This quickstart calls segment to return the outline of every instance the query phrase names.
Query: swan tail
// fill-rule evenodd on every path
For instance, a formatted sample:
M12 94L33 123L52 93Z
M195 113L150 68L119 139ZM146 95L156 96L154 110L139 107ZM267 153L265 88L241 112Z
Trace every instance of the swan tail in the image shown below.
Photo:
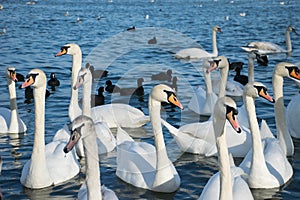
M117 145L119 145L123 143L124 142L128 141L133 142L134 140L129 136L127 132L120 127L118 127L117 132Z

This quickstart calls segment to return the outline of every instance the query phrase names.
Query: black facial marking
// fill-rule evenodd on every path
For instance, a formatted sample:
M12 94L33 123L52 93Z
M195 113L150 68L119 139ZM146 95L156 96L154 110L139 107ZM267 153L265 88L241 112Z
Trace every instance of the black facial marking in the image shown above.
M300 72L299 68L296 66L285 66L286 69L288 69L290 75L293 71L297 74L299 74Z
M264 93L266 96L267 94L267 88L263 86L258 86L254 85L254 86L258 91L259 94L262 89Z

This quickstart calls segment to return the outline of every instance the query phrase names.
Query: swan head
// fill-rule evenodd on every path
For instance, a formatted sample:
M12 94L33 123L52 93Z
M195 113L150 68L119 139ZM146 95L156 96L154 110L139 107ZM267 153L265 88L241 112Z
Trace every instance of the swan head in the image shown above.
M78 88L86 82L88 82L92 80L92 76L91 72L89 68L81 68L79 72L78 73L77 81L76 82L74 86L73 87L74 90L78 89Z
M241 133L241 129L237 120L237 116L238 112L237 107L235 102L232 98L228 97L221 97L223 98L219 98L215 105L214 110L214 117L213 122L214 130L216 138L220 136L224 133L223 129L224 129L225 122L227 119L233 128L237 133Z
M218 26L214 26L212 29L213 32L217 32L221 33L222 31L222 29Z
M291 32L293 32L297 34L295 27L291 25L289 25L286 30L286 31Z
M61 51L56 54L55 53L55 57L64 55L68 54L70 55L74 55L80 53L81 53L81 49L80 49L79 45L72 43L68 44L67 44L61 47Z
M180 108L181 109L183 109L183 107L182 105L177 98L175 92L172 88L168 86L163 84L159 84L159 85L154 86L151 92L150 97L155 100L159 102L163 102L167 103L172 104Z
M30 71L26 77L26 79L21 86L21 88L23 88L27 87L31 85L34 88L45 87L46 85L46 76L44 72L42 70L38 69L34 69Z
M95 131L94 128L94 124L93 120L89 117L82 115L81 115L76 118L75 118L71 124L71 131L70 138L63 150L65 154L66 153L70 152L79 140L80 138L84 138L85 137L92 132Z
M274 74L284 77L288 77L296 81L300 81L300 71L298 67L293 64L284 62L281 62L276 65L274 69Z
M230 67L229 66L229 62L227 58L228 57L223 56L219 56L213 59L214 60L210 60L208 61L209 65L209 68L208 65L203 65L204 67L208 67L207 71L205 72L209 73L214 70L218 69L222 69Z
M8 68L7 66L7 71L6 75L8 79L13 81L16 82L18 81L16 72L15 67L11 66L9 66Z
M254 98L261 97L267 100L272 103L275 103L275 100L269 95L267 91L267 87L261 83L259 82L250 82L246 84L244 88L244 96L248 96Z

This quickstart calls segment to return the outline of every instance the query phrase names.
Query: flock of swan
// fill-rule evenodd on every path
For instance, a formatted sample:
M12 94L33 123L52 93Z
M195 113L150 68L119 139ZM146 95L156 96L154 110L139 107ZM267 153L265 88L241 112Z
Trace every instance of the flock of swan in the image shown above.
M212 176L204 187L199 199L254 199L250 189L260 189L277 188L288 182L293 175L293 169L286 156L294 155L294 149L292 137L300 138L299 126L296 116L300 113L298 103L300 94L293 98L285 111L283 94L284 78L300 81L300 73L298 67L291 63L283 62L277 64L274 68L272 79L274 98L270 96L265 85L255 81L254 70L254 61L260 54L281 53L291 52L292 48L289 33L296 30L290 25L286 30L287 50L280 49L277 45L271 43L253 42L242 48L248 52L248 83L241 86L240 95L243 99L243 105L238 108L235 102L230 96L236 96L229 91L228 73L230 64L226 56L218 56L216 40L216 33L221 31L221 27L215 26L212 30L213 52L209 53L203 50L194 48L184 49L176 53L175 57L179 59L203 59L203 71L205 82L205 88L199 87L187 107L198 114L211 117L206 121L187 124L176 128L161 118L161 103L168 103L183 109L174 89L168 85L162 84L154 85L150 93L148 103L149 117L141 111L127 104L117 103L91 107L91 94L93 77L91 65L82 68L82 53L80 47L76 44L65 44L55 56L72 55L72 70L71 93L69 112L70 127L65 124L55 133L52 141L45 145L45 96L47 81L45 73L39 69L34 69L29 72L21 88L33 86L35 111L34 140L31 158L27 161L22 170L20 181L23 186L32 189L39 189L63 183L71 179L80 173L81 166L78 159L85 158L85 174L86 180L79 190L78 199L118 199L117 195L110 189L101 184L100 178L99 155L116 150L116 176L125 182L134 186L156 192L169 193L175 192L180 186L181 179L175 167L168 156L163 134L162 126L166 127L174 138L182 152L186 152L208 156L219 156L219 172ZM17 80L15 67L9 66L6 71L6 75L10 100L10 109L0 107L0 132L10 134L13 138L27 131L26 124L19 118L16 97L15 83ZM274 105L277 134L273 134L264 119L260 127L256 116L255 99L262 98ZM136 128L151 122L154 138L154 145L145 142L135 141L123 128ZM218 68L220 72L219 84L214 84L210 73ZM244 159L238 167L233 163L236 156ZM80 108L78 90L82 88L83 92L82 105ZM112 133L110 128L117 128L116 138ZM218 86L218 91L214 90L212 86Z

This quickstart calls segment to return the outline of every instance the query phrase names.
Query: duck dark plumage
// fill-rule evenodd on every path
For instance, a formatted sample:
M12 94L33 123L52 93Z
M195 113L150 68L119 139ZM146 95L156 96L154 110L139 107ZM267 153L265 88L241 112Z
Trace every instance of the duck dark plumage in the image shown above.
M119 93L120 92L120 88L118 86L111 84L113 83L109 80L107 80L106 83L105 91L109 92L110 93Z
M24 103L28 103L27 104L31 103L31 100L34 99L33 91L32 87L28 86L30 87L26 87L25 90L25 99ZM49 97L51 93L50 94L49 90L46 89L45 97L47 98Z
M101 79L103 77L107 77L108 75L108 71L106 70L99 70L101 69L95 70L94 66L89 64L88 62L86 65L86 68L89 68L92 74L93 79Z
M103 94L104 90L104 87L102 86L98 88L98 93L97 95L93 95L92 93L91 98L91 107L100 106L100 105L104 105L105 101L105 98Z
M165 81L169 81L169 83L172 79L172 70L170 69L168 69L167 72L161 72L157 74L152 75L151 78L153 80Z
M49 79L47 83L48 85L49 86L53 88L54 86L54 88L58 86L60 86L60 81L56 78L55 73L51 73L50 76L50 81Z
M139 78L138 80L137 78L137 87L127 88L120 88L120 95L122 96L126 96L133 95L140 96L144 95L144 91L143 84L144 80L143 78Z
M236 71L236 75L234 77L234 81L241 83L242 85L246 85L248 82L248 76L244 75L242 75L240 74L241 68L239 67L237 67L233 70Z

